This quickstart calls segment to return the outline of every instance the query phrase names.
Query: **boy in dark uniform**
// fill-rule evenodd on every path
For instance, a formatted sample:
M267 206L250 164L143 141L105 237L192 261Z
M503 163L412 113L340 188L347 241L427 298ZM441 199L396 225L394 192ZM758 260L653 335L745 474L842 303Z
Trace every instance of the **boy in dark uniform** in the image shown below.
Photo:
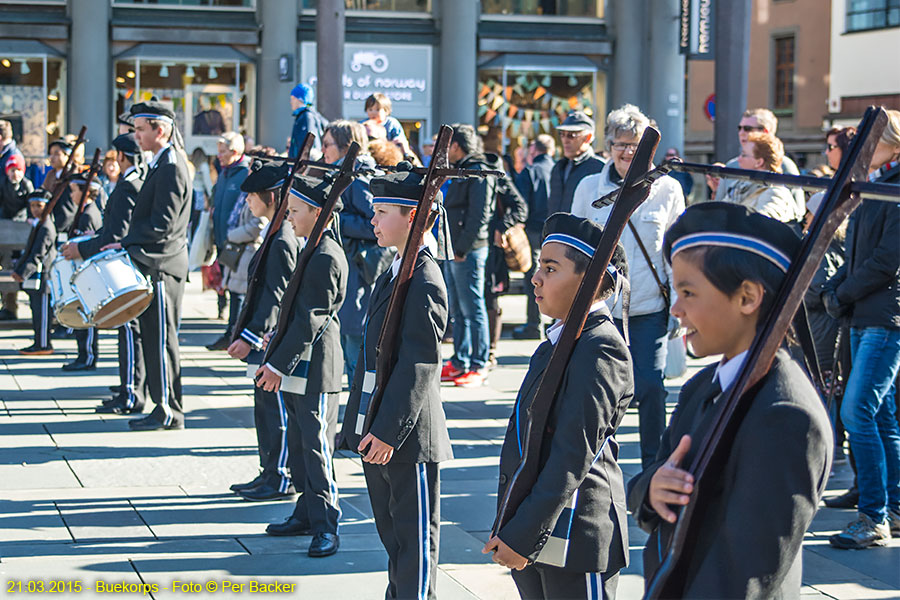
M73 174L69 179L69 189L70 195L77 209L82 199L82 195L86 194L84 209L73 229L73 237L92 234L100 229L102 225L102 216L97 204L97 200L101 193L102 186L99 180L95 179L91 181L90 189L86 191L87 177L86 173ZM75 334L77 345L77 357L73 362L63 365L62 370L69 371L95 370L99 347L98 330L94 327L76 330Z
M627 520L623 475L617 463L618 445L613 436L632 399L634 390L630 354L603 301L612 295L618 279L627 277L627 264L622 246L618 246L567 366L563 381L551 410L541 452L541 471L531 491L512 517L486 545L484 552L494 552L494 561L513 569L512 575L522 598L615 598L619 570L628 564ZM544 227L539 267L533 276L534 294L541 313L558 320L547 330L547 338L534 353L510 419L501 454L499 496L501 500L519 463L525 439L526 414L561 333L563 325L603 231L599 224L565 213L556 213L549 218Z
M337 314L345 298L348 268L346 257L332 230L326 229L304 272L304 282L294 300L288 328L278 345L269 350L268 362L257 371L258 385L269 391L281 394L288 413L287 427L292 478L296 487L302 494L292 514L285 523L271 526L274 534L306 524L313 535L308 551L310 557L324 557L334 554L339 548L338 523L341 514L332 461L332 443L336 429L339 393L342 387L343 359ZM297 237L309 238L322 207L331 190L331 184L316 179L300 176L293 181L290 192L288 218ZM339 198L335 210L341 209ZM297 477L302 472L306 478Z
M271 241L265 266L257 287L248 290L244 300L248 322L228 348L230 356L247 362L247 376L254 378L263 358L264 335L275 327L282 298L296 264L299 242L285 219ZM254 385L254 412L261 471L256 478L247 483L231 485L231 489L248 500L270 500L285 496L291 490L288 469L287 419L285 408L280 396ZM277 207L276 196L288 172L285 163L261 165L256 162L256 167L241 184L241 190L248 193L247 202L254 216L268 220L263 233L264 239L268 233ZM254 272L260 259L260 249L251 260L249 272Z
M628 483L628 505L640 527L651 534L643 554L644 573L648 581L658 568L678 518L672 507L689 503L694 481L686 469L710 424L715 404L739 376L758 328L771 310L775 295L801 243L789 226L740 206L728 203L705 203L688 208L665 235L663 251L672 268L674 285L678 298L670 310L688 331L687 339L697 356L724 355L718 364L707 366L684 385L655 461ZM696 547L687 565L685 598L799 598L801 581L801 543L823 493L830 470L833 439L830 423L820 398L803 370L782 348L757 388L754 398L733 439L728 459L716 482L706 483L705 510L692 516L698 523Z
M439 548L440 490L439 462L452 459L452 451L440 397L441 341L448 319L447 293L441 271L430 251L423 245L419 249L403 310L394 366L388 379L379 410L365 436L361 435L368 399L374 390L376 357L376 348L400 263L400 254L376 281L367 312L363 343L342 427L344 446L362 454L364 472L377 529L389 558L387 598L436 598L435 582ZM405 248L423 185L422 176L409 172L400 172L372 179L374 233L381 247ZM428 230L433 225L441 199L440 192L432 209Z
M103 217L103 225L94 238L76 243L68 243L60 250L68 259L89 258L100 252L101 248L120 241L128 232L136 199L143 182L144 172L140 167L142 154L132 133L118 135L111 143L116 151L121 174L105 205ZM118 354L120 383L119 390L112 398L104 400L97 412L115 414L141 413L143 409L146 379L138 323L136 319L118 328Z
M48 191L39 188L29 195L29 209L37 231L30 252L20 257L13 270L12 276L15 281L22 283L23 288L29 296L34 334L34 343L30 346L20 350L20 354L29 355L48 355L54 353L50 340L50 322L52 318L49 305L49 271L56 254L56 230L50 217L40 224L39 219L52 194Z
M139 270L153 283L154 295L151 304L138 318L150 396L155 405L153 412L143 418L131 420L128 424L132 430L182 429L184 425L178 331L183 293L188 270L187 231L191 207L192 185L183 149L177 146L180 138L175 129L175 116L173 111L162 103L152 100L134 105L130 109L135 118L135 137L141 150L153 153L148 172L135 203L129 231L121 241L101 248L125 248Z

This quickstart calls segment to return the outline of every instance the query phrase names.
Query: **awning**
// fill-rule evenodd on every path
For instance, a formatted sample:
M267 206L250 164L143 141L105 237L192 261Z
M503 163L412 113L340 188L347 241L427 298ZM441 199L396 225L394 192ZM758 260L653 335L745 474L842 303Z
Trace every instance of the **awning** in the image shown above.
M504 54L480 64L478 69L485 70L532 71L567 72L580 73L595 73L600 69L594 62L583 56L534 54Z
M0 56L16 56L43 56L64 57L64 54L51 46L36 40L25 40L5 39L0 50Z
M229 46L190 44L174 44L140 43L115 56L115 60L138 58L142 60L150 60L171 61L182 63L191 61L221 63L235 62L248 63L253 62L252 58L241 52Z

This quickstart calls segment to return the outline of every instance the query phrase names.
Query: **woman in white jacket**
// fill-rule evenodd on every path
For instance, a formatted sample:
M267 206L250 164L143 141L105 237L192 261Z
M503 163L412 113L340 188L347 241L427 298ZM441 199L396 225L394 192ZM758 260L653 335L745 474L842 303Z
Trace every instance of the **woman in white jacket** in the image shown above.
M789 189L779 185L769 185L748 181L739 181L728 190L727 201L745 206L767 216L786 223L799 220L803 215L798 214L798 205ZM737 160L741 169L775 172L781 173L784 156L784 150L782 142L774 136L765 132L751 132L748 136L747 141L741 144L742 150Z
M646 466L655 459L661 436L665 428L665 402L667 394L664 385L667 331L678 327L676 319L670 317L660 283L671 299L673 294L670 269L662 255L663 234L686 208L682 188L675 179L665 175L653 184L648 198L631 218L631 222L649 256L652 268L646 259L631 228L626 228L621 239L628 260L631 289L628 330L635 382L635 399L638 403L640 441L642 465ZM618 188L631 163L640 138L651 121L635 106L628 104L609 113L606 126L606 144L612 158L600 173L585 177L575 190L571 212L605 226L612 206L597 209L591 206L593 201ZM612 309L617 325L622 330L622 308L620 298Z

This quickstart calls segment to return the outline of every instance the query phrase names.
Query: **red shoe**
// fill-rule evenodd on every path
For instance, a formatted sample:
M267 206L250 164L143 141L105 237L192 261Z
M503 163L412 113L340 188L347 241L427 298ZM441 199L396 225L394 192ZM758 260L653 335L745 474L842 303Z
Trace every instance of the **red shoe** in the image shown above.
M50 346L45 347L41 347L36 344L30 346L19 350L19 353L23 355L48 355L53 354L53 348Z
M484 385L486 379L485 375L478 371L470 371L454 379L454 382L457 387L479 387Z
M452 363L452 361L447 361L443 366L441 373L441 382L454 382L456 379L465 374L465 371L456 368Z

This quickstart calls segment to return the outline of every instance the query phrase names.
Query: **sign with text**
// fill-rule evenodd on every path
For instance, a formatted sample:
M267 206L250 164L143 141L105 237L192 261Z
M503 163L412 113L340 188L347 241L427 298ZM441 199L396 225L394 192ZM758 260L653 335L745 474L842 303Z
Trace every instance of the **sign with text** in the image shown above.
M344 47L344 69L342 80L344 94L343 111L344 117L350 119L365 119L364 100L373 93L380 92L389 98L393 105L393 116L400 119L429 119L431 115L432 93L432 47L428 45L399 45L346 43ZM301 45L301 80L316 88L316 43L304 41Z
M686 54L689 59L714 60L714 0L680 0L679 43L680 54Z

